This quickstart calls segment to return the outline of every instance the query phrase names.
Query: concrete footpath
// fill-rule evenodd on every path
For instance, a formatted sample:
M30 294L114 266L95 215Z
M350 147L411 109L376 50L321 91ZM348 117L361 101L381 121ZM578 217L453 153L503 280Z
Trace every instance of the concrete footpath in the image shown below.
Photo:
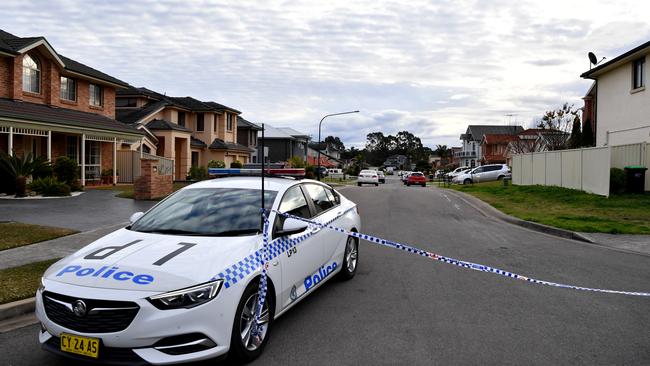
M33 244L1 251L0 254L0 270L35 262L64 257L70 254L96 240L114 231L126 226L127 222L116 224L54 239Z
M650 235L630 235L598 233L585 233L572 231L549 226L524 220L508 215L493 207L487 203L471 195L451 189L446 189L445 192L455 196L464 201L468 204L487 217L491 217L516 225L547 234L575 240L595 245L603 246L615 250L648 256L650 256Z

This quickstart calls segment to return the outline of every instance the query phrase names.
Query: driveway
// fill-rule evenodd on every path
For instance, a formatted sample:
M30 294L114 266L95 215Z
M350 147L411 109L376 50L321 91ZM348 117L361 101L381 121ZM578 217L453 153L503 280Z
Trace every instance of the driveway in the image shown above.
M0 221L11 221L67 228L83 231L115 225L121 223L127 222L131 214L138 211L145 211L158 202L152 201L138 201L115 197L118 191L96 190L88 190L77 197L53 199L0 200Z

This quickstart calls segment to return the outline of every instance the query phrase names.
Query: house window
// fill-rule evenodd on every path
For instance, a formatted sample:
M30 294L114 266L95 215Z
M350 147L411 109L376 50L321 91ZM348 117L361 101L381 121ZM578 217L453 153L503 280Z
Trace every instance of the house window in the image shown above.
M102 106L103 104L103 91L101 86L94 84L90 84L89 87L89 101L90 105L95 106Z
M76 101L76 84L75 80L67 77L61 76L60 79L60 98L64 100L71 101Z
M101 175L101 150L99 141L86 141L85 152L85 176L87 180L96 180L100 179Z
M195 151L191 152L191 166L193 167L197 167L199 164L199 153Z
M204 131L204 114L202 113L198 113L197 116L197 131Z
M37 59L33 58L29 55L25 55L23 59L23 91L35 93L40 93L40 70L41 72L40 64Z
M218 118L218 115L214 114L216 115L213 115L214 119L213 117L214 124L213 122L213 130L216 134L217 130Z
M645 58L643 58L638 60L634 61L633 66L633 89L637 89L645 86Z
M232 114L226 113L226 127L227 131L232 131L233 127Z
M185 112L178 112L178 125L185 127Z
M137 98L117 98L116 101L116 107L137 107Z
M66 141L66 156L71 159L77 162L79 161L78 158L78 144L78 137L76 136L67 136Z

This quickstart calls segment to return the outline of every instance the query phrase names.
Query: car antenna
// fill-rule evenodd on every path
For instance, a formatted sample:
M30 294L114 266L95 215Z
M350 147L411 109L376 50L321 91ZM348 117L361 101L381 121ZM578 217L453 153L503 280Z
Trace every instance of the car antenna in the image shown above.
M261 161L262 159L261 166L261 182L262 186L261 191L261 209L262 207L261 223L262 231L264 227L264 221L266 213L265 210L265 188L264 184L265 170L265 154L264 150L265 150L264 144L265 134L265 127L263 122L262 127L261 152L261 156L262 154ZM258 157L259 159L259 152Z

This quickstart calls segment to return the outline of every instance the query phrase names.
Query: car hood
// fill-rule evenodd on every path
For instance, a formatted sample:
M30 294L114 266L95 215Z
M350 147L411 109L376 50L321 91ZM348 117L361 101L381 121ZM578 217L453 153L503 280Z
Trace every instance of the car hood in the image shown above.
M92 243L73 254L57 262L48 269L44 275L46 279L59 282L89 287L130 290L157 291L170 291L209 281L224 269L253 253L261 242L261 236L217 237L204 237L156 234L135 232L127 229L120 229Z

